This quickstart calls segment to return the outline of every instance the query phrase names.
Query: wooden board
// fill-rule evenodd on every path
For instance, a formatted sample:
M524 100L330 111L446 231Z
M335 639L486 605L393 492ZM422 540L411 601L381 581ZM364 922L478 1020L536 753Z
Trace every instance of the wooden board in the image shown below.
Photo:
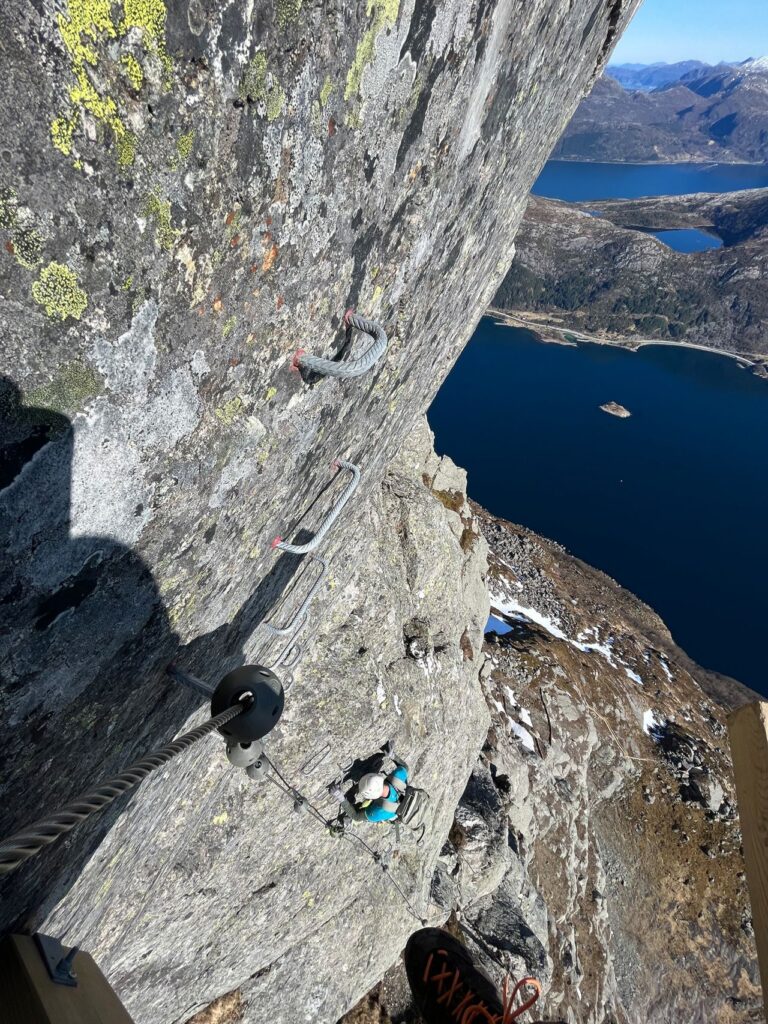
M728 718L731 749L735 775L738 807L742 831L746 869L761 978L764 992L768 992L768 702L754 702L734 711Z
M33 939L29 936L13 935L5 938L0 944L0 1024L134 1024L90 954L81 951L76 955L73 966L78 978L78 987L60 986L51 980Z

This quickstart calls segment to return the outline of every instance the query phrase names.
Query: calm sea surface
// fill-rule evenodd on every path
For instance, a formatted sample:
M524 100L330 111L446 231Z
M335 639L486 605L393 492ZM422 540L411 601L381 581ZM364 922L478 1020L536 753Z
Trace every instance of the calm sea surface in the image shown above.
M601 345L558 346L539 343L526 331L500 326L485 317L434 401L429 414L438 450L468 470L469 494L491 511L561 542L574 554L608 573L651 605L665 621L679 644L702 665L725 672L768 695L768 661L765 638L768 610L768 384L727 358L686 348L645 347L636 353ZM630 419L619 419L598 409L612 399L632 411Z
M678 195L696 192L723 192L768 186L768 165L713 165L691 164L652 165L610 164L549 161L531 190L537 195L569 201L587 201L612 198L634 198L653 195Z
M539 344L528 332L497 325L486 317L442 387L428 414L438 449L469 470L469 494L491 511L563 543L571 552L607 572L651 605L663 618L679 644L702 665L729 674L768 696L768 657L765 644L768 596L768 384L726 357L684 348L644 347L637 353L600 345L563 346ZM748 167L623 167L620 165L549 164L536 186L550 176L550 194L562 199L579 178L582 198L726 189L768 184L768 170ZM633 416L623 420L603 413L598 406L612 399L627 407ZM647 176L632 192L625 185L635 172Z

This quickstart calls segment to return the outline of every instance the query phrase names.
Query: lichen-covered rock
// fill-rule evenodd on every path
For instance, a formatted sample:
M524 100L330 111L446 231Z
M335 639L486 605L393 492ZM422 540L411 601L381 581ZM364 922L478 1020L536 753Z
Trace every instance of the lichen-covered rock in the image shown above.
M336 498L330 462L341 455L363 468L359 495L323 549L341 589L378 543L379 520L366 515L389 464L454 361L507 269L528 190L559 133L637 4L620 0L434 0L257 1L70 0L8 1L0 12L4 75L0 188L3 458L0 523L4 544L0 774L0 834L6 834L170 736L199 706L196 697L167 681L163 667L172 659L211 681L244 660L269 656L261 621L293 609L291 585L303 586L298 560L271 551L272 537L315 528ZM91 873L58 918L83 942L84 913L92 914L99 953L139 1018L169 1019L190 1006L241 983L252 965L229 957L220 893L232 883L232 866L218 873L219 887L197 882L227 833L224 825L205 825L213 766L191 756L183 811L158 782L137 793L126 812L117 807L23 869L2 890L2 923L39 922L72 885L104 834L119 819L161 852L178 842L188 923L218 913L219 937L171 941L160 910L147 911L153 932L136 918L150 884L162 894L177 875L174 858L154 863L132 894ZM367 619L374 589L350 592L372 634L363 644L338 603L318 602L313 641L307 644L302 672L317 661L315 697L336 695L341 665L353 694L371 681L353 653L364 645L377 665L387 637L399 636L403 688L415 697L438 661L455 682L480 668L477 635L459 615L424 615L417 592L405 621L380 596L378 629ZM298 346L325 356L337 351L346 306L383 321L391 339L387 354L369 375L356 381L304 380L289 367ZM438 495L447 516L436 538L408 541L402 558L386 569L439 590L449 551L472 556L477 534L449 471ZM318 709L291 698L283 730L293 768L315 739L301 733ZM257 960L272 964L298 939L265 911L274 932L259 936ZM472 728L458 725L448 773L454 784L474 742ZM324 1012L332 1013L382 965L378 961L330 993ZM244 843L274 865L262 817L243 829ZM348 890L341 886L326 911L340 919ZM306 979L323 959L306 944ZM418 533L418 515L402 511L403 528ZM133 884L129 859L114 865ZM362 931L356 903L348 928ZM200 986L188 989L193 962ZM429 571L419 548L433 552ZM186 853L192 834L202 847Z

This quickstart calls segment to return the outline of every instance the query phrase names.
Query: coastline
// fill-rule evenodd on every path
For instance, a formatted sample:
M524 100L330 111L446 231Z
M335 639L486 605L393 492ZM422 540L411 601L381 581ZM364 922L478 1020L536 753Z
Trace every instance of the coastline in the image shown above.
M551 157L549 162L556 163L581 164L605 164L617 166L634 166L638 167L691 165L702 166L738 166L757 167L764 166L765 161L756 161L697 158L690 156L680 159L670 157L662 160L634 161L602 159L598 160L590 160L578 158L558 157Z
M768 379L768 358L748 357L730 350L717 348L693 342L634 337L612 338L589 334L554 322L543 316L539 319L535 316L517 311L502 310L492 306L487 309L486 314L492 317L500 324L513 327L521 327L531 332L541 343L571 345L582 343L600 344L623 348L629 351L636 351L645 346L652 345L678 348L683 347L711 353L733 359L743 367L749 369L761 378ZM547 332L556 336L545 336L543 332Z

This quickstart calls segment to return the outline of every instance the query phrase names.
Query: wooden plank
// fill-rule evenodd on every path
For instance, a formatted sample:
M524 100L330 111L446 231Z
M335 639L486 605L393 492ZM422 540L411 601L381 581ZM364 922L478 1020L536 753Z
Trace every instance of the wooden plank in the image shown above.
M58 985L51 980L33 939L29 936L16 935L7 937L0 945L0 1024L134 1024L90 954L80 951L75 958L74 967L78 981L77 987Z
M764 992L768 994L768 702L755 702L744 706L728 716L728 721L746 868L760 972Z

